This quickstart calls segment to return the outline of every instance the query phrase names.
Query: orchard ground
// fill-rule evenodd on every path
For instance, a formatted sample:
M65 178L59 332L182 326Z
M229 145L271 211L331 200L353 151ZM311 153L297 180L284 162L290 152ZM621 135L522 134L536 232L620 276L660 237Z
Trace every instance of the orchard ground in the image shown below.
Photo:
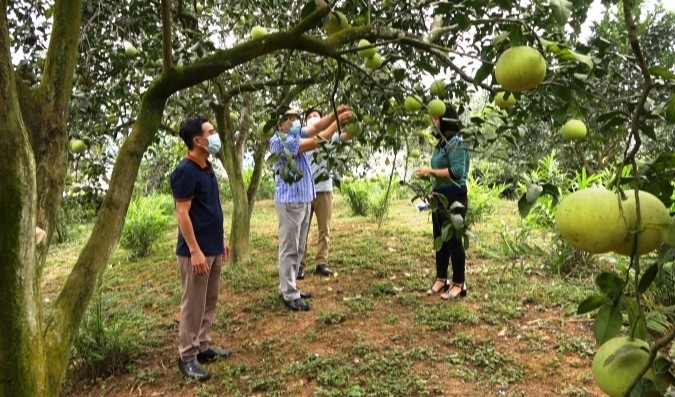
M515 201L501 200L491 218L471 228L475 236L467 253L468 298L450 302L423 294L435 277L429 212L418 212L408 199L395 200L380 230L373 218L353 217L342 195L336 193L330 260L336 276L323 279L310 273L299 284L302 290L314 292L310 312L288 312L277 295L277 224L273 201L257 201L252 222L253 263L246 266L224 265L218 312L211 334L214 345L232 347L236 353L230 358L206 365L212 379L200 384L180 376L176 365L179 304L181 293L174 249L176 231L174 222L149 257L132 261L121 247L105 272L99 297L110 330L122 334L135 355L126 372L93 381L79 378L71 369L62 394L68 396L503 396L602 396L592 377L591 366L595 349L591 317L574 315L578 304L594 290L593 278L599 268L611 268L611 261L597 260L595 269L581 269L572 277L564 277L542 270L542 256L517 249L520 222ZM81 226L81 236L72 242L53 246L43 283L46 298L53 302L91 226ZM526 242L531 246L545 247L546 235ZM230 203L223 203L226 214L232 213ZM315 223L310 238L316 238Z

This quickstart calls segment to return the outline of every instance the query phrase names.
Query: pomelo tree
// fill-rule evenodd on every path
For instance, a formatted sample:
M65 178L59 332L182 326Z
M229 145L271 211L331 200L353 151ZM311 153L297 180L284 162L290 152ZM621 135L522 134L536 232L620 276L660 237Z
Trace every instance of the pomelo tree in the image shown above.
M241 260L245 260L248 248L246 217L252 212L255 189L246 191L241 174L243 152L253 149L256 167L262 167L266 144L251 134L250 115L258 122L274 121L277 107L298 98L315 100L329 108L347 99L357 115L352 125L359 125L357 144L398 152L408 141L403 125L412 130L429 125L423 113L411 115L403 111L404 98L413 94L431 100L421 82L421 75L452 74L453 82L440 92L443 100L463 105L478 88L493 93L500 90L493 77L498 56L509 48L521 45L534 46L555 69L504 118L493 139L513 137L518 125L534 120L555 124L582 100L589 104L593 85L610 74L603 61L613 55L599 42L588 46L565 38L566 27L577 34L590 1L575 3L574 14L568 2L555 2L545 7L513 1L428 4L388 3L375 6L349 3L336 11L320 0L301 4L292 1L236 3L204 2L199 10L190 2L161 0L161 4L139 1L125 3L69 0L0 3L0 150L8 155L0 165L0 315L4 320L0 327L0 396L58 395L73 340L96 283L116 247L144 153L158 137L158 131L176 132L175 123L187 114L210 110L226 143L221 156L235 197L232 231ZM89 139L89 147L117 142L114 151L102 151L102 158L91 164L109 164L111 173L94 228L57 300L45 312L40 294L40 280L54 232L69 163L68 138ZM614 127L628 124L631 139L640 139L640 127L652 122L626 122L641 111L652 89L672 87L667 67L650 72L659 79L657 88L646 84L637 101L628 101ZM364 38L376 47L381 60L364 68L357 43ZM466 138L474 150L482 148L480 119L466 127ZM270 33L251 41L247 36L254 25L265 26ZM632 49L639 48L634 27L628 23ZM38 245L35 240L36 225L48 232ZM25 62L14 65L13 56L23 52ZM649 82L649 70L640 62L641 75ZM232 111L239 113L238 123L229 118ZM261 71L267 78L252 81ZM661 114L650 111L658 122ZM468 65L454 58L468 59Z

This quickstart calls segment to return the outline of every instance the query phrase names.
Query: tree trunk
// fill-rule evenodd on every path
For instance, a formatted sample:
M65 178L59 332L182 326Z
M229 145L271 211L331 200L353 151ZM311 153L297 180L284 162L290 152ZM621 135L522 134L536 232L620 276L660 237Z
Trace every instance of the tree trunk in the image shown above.
M86 307L82 302L89 302L96 285L96 281L105 268L115 249L120 236L143 154L151 143L155 133L159 128L166 101L168 95L152 86L144 95L138 117L131 133L120 149L112 174L108 190L91 234L77 261L46 322L45 342L47 346L46 357L51 395L56 397L65 372L71 346L78 329Z
M231 256L233 263L241 264L250 261L250 221L248 203L245 184L241 170L241 164L239 164L239 172L232 173L228 173L230 177L229 180L233 198L233 206L232 219L229 242L232 251Z
M35 229L36 195L35 163L27 131L22 121L9 49L9 36L7 26L6 0L0 0L0 153L4 153L0 165L0 179L2 183L0 190L0 280L3 284L0 288L0 355L0 397L41 396L45 394L46 372L44 361L44 345L42 341L42 310L39 288L39 281L35 260Z
M247 263L250 259L250 219L248 215L248 203L243 175L243 149L237 143L232 128L232 123L228 123L229 117L229 107L226 102L226 106L219 106L215 107L216 121L219 131L223 131L223 149L220 158L228 175L228 180L232 194L233 206L229 238L232 263L237 264ZM244 114L241 119L246 119Z
M248 217L251 218L256 198L257 192L261 182L265 165L265 155L268 151L269 139L261 139L255 149L253 157L254 159L254 167L247 193L248 207Z
M168 69L150 85L144 94L133 130L119 150L106 196L91 234L64 286L44 322L40 294L40 269L48 250L59 200L65 182L63 165L67 157L65 115L71 90L80 24L81 0L56 0L54 4L53 24L41 83L38 89L20 88L33 94L20 105L10 52L7 14L8 0L0 0L0 151L4 156L0 164L0 320L0 397L58 397L72 344L98 280L114 251L121 233L142 157L159 127L167 99L174 93L219 75L224 71L276 50L312 44L303 40L300 29L273 37L263 47L256 43L244 43L234 48L216 52L211 59L203 59L181 69ZM47 227L48 237L36 250L35 236L36 218ZM244 145L240 145L229 168L240 170L231 174L242 181L241 168ZM323 3L321 13L314 14L317 19L329 12ZM24 115L19 107L24 105L32 111ZM23 117L40 119L27 124ZM299 27L306 30L310 26L306 24ZM245 214L249 208L242 207Z

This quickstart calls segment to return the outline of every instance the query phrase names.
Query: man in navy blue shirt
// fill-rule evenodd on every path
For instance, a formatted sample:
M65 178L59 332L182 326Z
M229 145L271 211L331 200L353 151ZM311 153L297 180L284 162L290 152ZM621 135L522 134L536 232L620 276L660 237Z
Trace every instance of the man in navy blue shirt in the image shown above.
M189 150L171 175L171 185L176 208L176 216L179 229L176 253L180 270L183 293L180 309L179 334L179 369L185 376L204 381L209 375L200 364L231 355L231 350L211 347L208 332L213 321L218 295L222 262L229 258L229 246L224 239L223 216L217 180L212 165L208 160L209 155L218 153L221 146L220 139L212 124L205 119L194 119L183 122L179 133Z

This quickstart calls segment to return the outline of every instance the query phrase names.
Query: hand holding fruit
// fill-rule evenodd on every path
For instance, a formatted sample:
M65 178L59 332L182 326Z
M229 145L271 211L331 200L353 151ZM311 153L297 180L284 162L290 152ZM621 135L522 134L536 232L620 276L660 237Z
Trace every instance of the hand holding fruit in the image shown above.
M338 114L338 118L340 122L340 123L344 123L353 118L353 113L351 112L352 111L348 109Z
M417 177L424 178L426 178L434 174L433 169L429 168L421 168L416 171L416 173Z

